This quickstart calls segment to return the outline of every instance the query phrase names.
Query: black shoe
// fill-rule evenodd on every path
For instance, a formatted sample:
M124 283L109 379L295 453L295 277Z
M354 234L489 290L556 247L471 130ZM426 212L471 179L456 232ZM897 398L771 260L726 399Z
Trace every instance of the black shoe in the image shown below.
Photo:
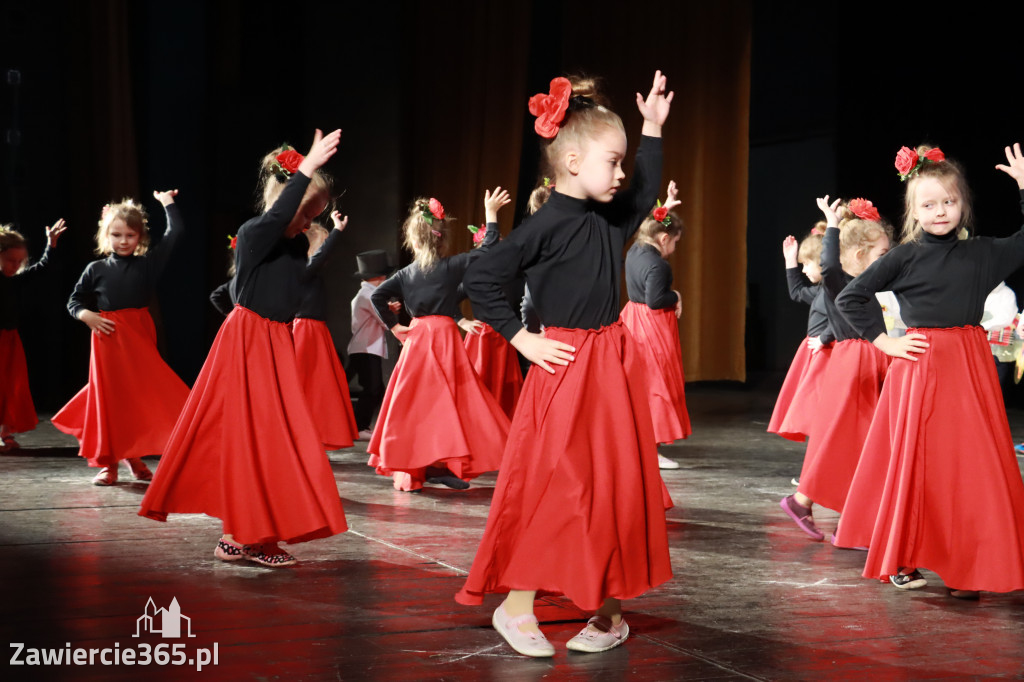
M908 574L899 573L895 575L890 575L889 579L892 584L898 588L903 590L918 589L925 587L927 585L927 581L917 569Z
M430 477L426 479L426 483L441 484L453 489L460 490L464 490L470 487L469 483L450 474Z

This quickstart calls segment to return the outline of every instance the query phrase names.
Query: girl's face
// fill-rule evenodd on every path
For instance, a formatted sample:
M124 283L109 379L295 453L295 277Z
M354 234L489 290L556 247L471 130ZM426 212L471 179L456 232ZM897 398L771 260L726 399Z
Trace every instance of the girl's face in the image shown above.
M938 178L925 176L918 179L914 188L913 217L921 226L924 231L937 236L945 235L957 229L961 218L961 200L959 194L947 187Z
M313 191L306 194L301 202L298 210L286 229L284 236L290 239L305 231L316 217L323 213L327 206L327 198L321 191Z
M883 234L866 249L859 250L856 258L849 268L844 268L849 274L855 277L859 275L880 257L889 251L890 247L890 243L888 237Z
M138 246L140 237L138 232L127 225L123 219L119 218L115 218L110 223L108 227L107 234L111 251L117 255L122 256L129 256L133 254Z
M17 274L28 257L27 247L12 247L0 252L0 266L3 276L8 277L12 277Z
M818 284L822 278L820 263L812 261L806 261L802 263L802 271L811 283Z
M658 246L658 249L662 257L666 259L672 254L673 254L682 235L678 234L671 236L666 232L661 233L655 238Z
M594 136L588 140L579 154L571 155L568 161L569 171L573 176L584 197L604 203L611 202L625 176L621 166L627 149L626 135L617 129L605 126Z

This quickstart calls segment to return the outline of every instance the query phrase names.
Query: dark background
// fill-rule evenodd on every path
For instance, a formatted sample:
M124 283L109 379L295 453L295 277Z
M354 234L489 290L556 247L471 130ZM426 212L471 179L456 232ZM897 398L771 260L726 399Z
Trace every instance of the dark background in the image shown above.
M418 189L406 150L417 123L404 113L426 97L445 107L446 93L430 90L429 68L432 49L458 49L469 31L487 31L484 49L526 57L529 88L564 70L561 2L529 3L530 44L516 45L516 20L482 25L478 16L432 23L428 3L221 2L5 2L0 3L0 69L18 69L21 84L0 80L0 125L8 134L0 151L0 220L25 232L34 258L42 252L44 224L67 218L60 269L32 294L21 329L38 409L52 412L87 381L88 330L63 311L67 295L89 258L100 205L127 195L146 200L155 230L162 230L163 216L150 191L177 186L188 230L160 286L158 308L162 347L170 365L190 384L198 372L220 320L205 297L226 278L228 235L254 213L257 162L263 153L285 140L305 152L315 125L345 128L337 161L329 165L353 225L344 236L343 253L383 247L399 259L398 227L405 204ZM901 223L902 189L891 162L900 146L933 142L967 166L980 234L1008 235L1021 224L1015 184L992 167L1003 160L1003 145L1024 139L1021 86L1024 59L1018 36L1024 9L982 14L963 7L944 17L902 7L876 11L846 3L753 3L752 20L746 351L747 375L756 381L777 380L804 334L807 310L787 298L780 244L787 233L802 237L818 218L815 196L867 196L895 224ZM672 41L673 30L652 11L647 35L623 35L615 14L648 12L648 3L594 2L585 6L609 17L587 50L606 49L614 59L641 62L646 73L645 41ZM348 304L357 287L354 260L333 274L330 324L340 349L347 344ZM520 185L532 185L536 146L523 144ZM104 40L126 30L129 38L112 51ZM466 84L467 88L502 88L500 82ZM1024 294L1017 276L1008 284ZM520 213L527 192L517 192Z

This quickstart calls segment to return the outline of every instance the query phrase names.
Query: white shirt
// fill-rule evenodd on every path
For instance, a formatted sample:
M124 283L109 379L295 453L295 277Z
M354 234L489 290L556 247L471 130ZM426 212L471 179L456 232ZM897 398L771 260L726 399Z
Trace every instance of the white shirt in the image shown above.
M387 327L379 318L371 302L370 297L376 286L364 280L357 294L351 301L351 325L352 337L347 347L348 354L359 353L366 353L376 355L386 359L388 355L386 339Z

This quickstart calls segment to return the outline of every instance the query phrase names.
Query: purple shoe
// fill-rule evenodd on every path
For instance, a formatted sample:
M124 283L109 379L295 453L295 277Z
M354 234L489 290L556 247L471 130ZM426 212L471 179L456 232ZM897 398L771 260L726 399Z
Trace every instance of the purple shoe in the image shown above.
M803 506L796 502L794 494L781 499L780 506L786 512L801 529L815 540L820 541L824 540L824 535L816 526L812 516L811 509Z
M492 625L503 637L514 650L521 654L532 657L552 657L555 653L554 648L542 633L524 632L519 629L519 625L527 623L537 623L536 617L531 613L509 618L502 603L494 612L492 618Z

